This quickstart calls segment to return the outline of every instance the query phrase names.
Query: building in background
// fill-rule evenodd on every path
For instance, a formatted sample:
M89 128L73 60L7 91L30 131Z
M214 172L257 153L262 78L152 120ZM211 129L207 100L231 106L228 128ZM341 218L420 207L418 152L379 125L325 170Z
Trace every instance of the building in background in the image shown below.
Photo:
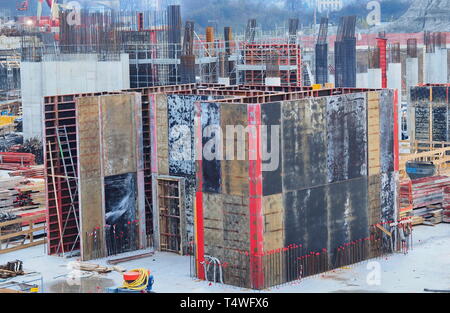
M323 12L329 12L338 11L342 9L343 7L343 0L317 0L317 8L318 12L322 13Z

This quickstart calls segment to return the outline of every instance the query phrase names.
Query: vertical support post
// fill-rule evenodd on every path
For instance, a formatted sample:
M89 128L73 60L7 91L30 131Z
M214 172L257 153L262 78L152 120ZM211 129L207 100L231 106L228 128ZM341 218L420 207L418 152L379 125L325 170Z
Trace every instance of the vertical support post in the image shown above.
M387 39L383 38L377 38L377 45L379 49L380 65L382 76L382 88L387 88Z
M248 125L250 129L249 134L248 150L249 158L249 198L250 228L250 268L251 286L255 289L262 289L264 285L264 272L262 260L263 251L264 247L263 242L263 230L264 220L262 212L262 171L261 148L261 138L260 134L261 120L261 104L248 104Z
M150 123L151 141L151 161L152 183L152 204L153 208L152 212L153 216L153 238L154 246L155 250L160 250L160 237L159 222L160 218L159 216L158 195L158 182L157 178L158 172L158 156L157 133L157 110L156 97L154 94L149 96Z
M203 211L203 179L202 158L203 160L202 151L202 127L201 112L202 114L201 102L196 102L195 123L195 129L196 133L195 140L197 167L197 187L195 205L194 216L195 238L195 245L196 251L195 255L196 259L197 277L202 280L205 280L205 274L203 264L204 260L204 234Z
M395 90L394 93L394 170L396 173L399 169L399 135L398 137L399 129L399 120L398 118L399 114L398 107L399 99L399 95L398 90Z

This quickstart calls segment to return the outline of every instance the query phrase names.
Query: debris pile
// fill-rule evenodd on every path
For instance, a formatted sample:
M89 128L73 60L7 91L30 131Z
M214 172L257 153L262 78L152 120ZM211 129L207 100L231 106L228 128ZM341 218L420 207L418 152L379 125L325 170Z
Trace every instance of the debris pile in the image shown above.
M5 265L0 265L0 278L4 279L14 277L21 275L24 275L23 266L23 262L19 260L14 260L16 261L9 262Z

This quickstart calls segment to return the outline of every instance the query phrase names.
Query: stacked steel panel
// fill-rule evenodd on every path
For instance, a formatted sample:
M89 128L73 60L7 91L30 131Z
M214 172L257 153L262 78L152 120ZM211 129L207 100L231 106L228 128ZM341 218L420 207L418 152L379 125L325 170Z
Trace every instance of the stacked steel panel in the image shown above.
M429 205L436 204L440 204L445 203L445 190L449 188L450 182L450 177L444 176L435 176L413 180L401 184L400 192L402 196L401 201L405 204L409 204L414 209L425 207Z
M446 187L445 189L444 187L444 200L442 204L443 212L443 222L448 223L450 223L450 187Z

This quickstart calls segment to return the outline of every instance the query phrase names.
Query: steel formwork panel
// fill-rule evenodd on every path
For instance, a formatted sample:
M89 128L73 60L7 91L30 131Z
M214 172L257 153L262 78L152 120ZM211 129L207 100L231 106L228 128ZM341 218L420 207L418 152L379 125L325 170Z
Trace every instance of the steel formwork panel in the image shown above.
M102 93L90 93L50 96L44 98L44 146L47 204L47 218L48 254L56 254L62 252L58 247L62 237L64 251L79 250L78 232L73 215L68 217L72 204L79 217L78 195L72 203L68 190L69 186L64 176L64 168L57 142L57 128L66 126L70 146L74 164L78 162L76 118L76 99L80 97L113 94L115 92L104 92ZM149 116L150 112L149 105L149 94L165 92L172 93L177 93L189 91L195 88L195 84L152 87L140 89L123 90L142 93L142 114L144 149L145 194L149 201L146 201L146 223L151 225L151 197L152 189L151 182L150 125ZM53 162L56 188L54 188L52 180L50 155ZM62 236L58 228L59 223L68 224ZM73 177L79 178L76 167ZM72 186L72 193L76 192ZM62 217L58 223L58 216ZM51 150L48 149L50 142Z

